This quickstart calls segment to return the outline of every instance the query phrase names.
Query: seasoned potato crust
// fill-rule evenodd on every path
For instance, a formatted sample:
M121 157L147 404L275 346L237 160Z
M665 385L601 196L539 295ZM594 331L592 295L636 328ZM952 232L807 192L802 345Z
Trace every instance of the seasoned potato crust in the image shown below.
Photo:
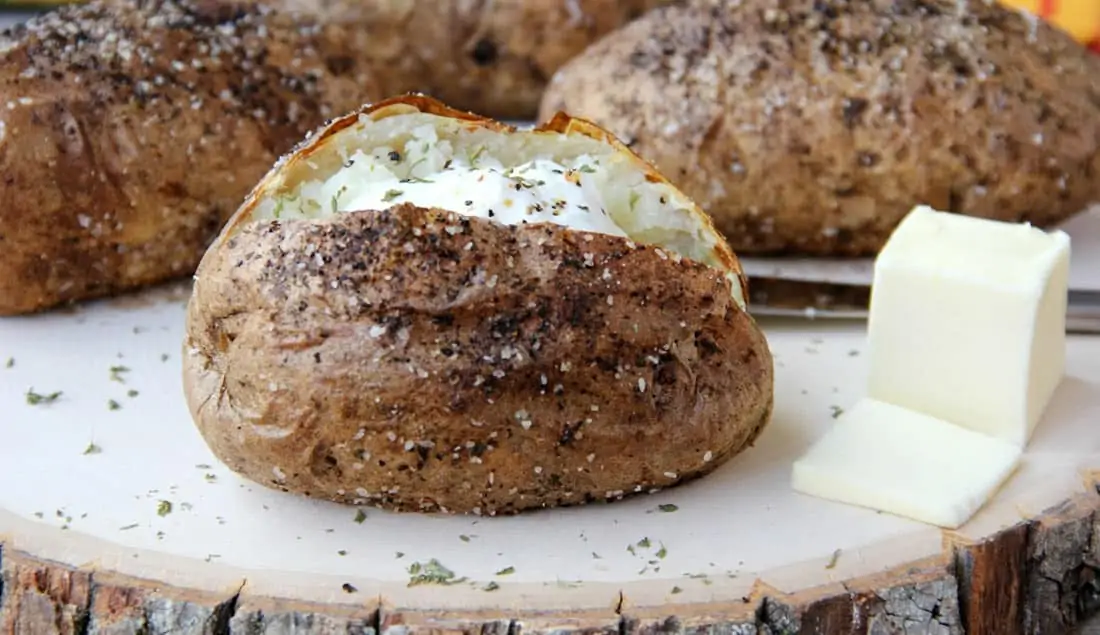
M66 7L28 21L0 38L0 174L0 314L26 313L73 300L108 294L192 273L206 246L273 161L326 117L362 103L348 88L370 91L369 78L349 67L340 78L328 72L313 30L262 8L230 9L223 5L183 0L148 0L138 3L92 3Z
M204 263L189 314L188 393L203 435L228 467L270 486L350 503L366 502L396 509L507 513L531 507L588 502L666 487L707 472L754 440L771 414L771 362L763 336L734 301L722 272L613 237L545 225L514 227L406 205L379 212L354 212L328 219L247 224Z
M702 212L646 164L590 123L559 117L542 129L523 131L448 109L430 98L410 97L377 104L336 120L280 161L255 189L200 263L188 311L183 380L192 416L211 449L230 468L268 486L338 501L410 510L495 514L616 498L673 485L705 473L753 443L772 410L772 360L764 337L744 308L745 282L735 257ZM535 158L549 166L570 165L579 157L589 170L548 168L546 185L565 197L587 190L615 225L613 231L579 231L545 207L540 221L505 224L477 211L544 186L535 172L512 173ZM492 184L502 172L510 179L487 192L470 189L444 209L405 202L364 209L342 207L338 195L367 196L385 189L388 202L422 185L421 196L446 187L448 169L479 156L482 161L459 179Z
M1050 226L1100 200L1100 60L1060 31L994 3L977 0L754 0L696 0L691 6L659 9L597 43L558 72L546 94L541 117L560 110L596 121L624 139L708 211L738 253L864 256L875 254L901 218L917 204L978 216Z
M330 116L406 90L431 91L464 106L503 116L533 117L547 77L570 56L601 35L662 0L507 1L503 2L342 0L93 0L38 16L0 36L0 160L0 315L33 312L69 302L107 295L190 274L213 236L272 162Z
M682 0L497 0L492 2L460 0L262 0L279 7L297 11L324 25L330 37L341 39L337 46L351 59L374 70L382 92L370 96L374 99L410 92L427 93L456 108L497 118L518 120L535 118L545 85L556 70L601 37L655 7Z

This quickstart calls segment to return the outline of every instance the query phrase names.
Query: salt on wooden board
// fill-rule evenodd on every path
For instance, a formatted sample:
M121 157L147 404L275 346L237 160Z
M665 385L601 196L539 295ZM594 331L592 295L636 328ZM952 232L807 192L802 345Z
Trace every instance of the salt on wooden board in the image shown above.
M553 510L506 518L404 515L340 506L284 494L241 480L217 463L194 429L181 396L179 363L185 305L179 295L159 291L147 302L100 302L72 312L0 320L0 422L6 439L0 446L0 539L6 550L219 593L247 579L249 588L306 601L330 602L347 595L345 584L363 596L381 597L400 606L439 609L521 606L531 609L606 609L624 601L631 606L738 601L762 581L784 591L849 579L940 554L944 537L940 530L911 521L799 495L789 488L790 463L833 423L833 415L862 395L864 331L861 324L762 321L776 360L776 411L759 443L705 479L678 488L609 505ZM1068 377L1028 451L1022 471L959 533L980 538L1083 492L1086 477L1100 462L1100 337L1070 336ZM468 583L408 588L410 564L435 558ZM26 399L30 389L43 396L61 391L55 402L32 405Z

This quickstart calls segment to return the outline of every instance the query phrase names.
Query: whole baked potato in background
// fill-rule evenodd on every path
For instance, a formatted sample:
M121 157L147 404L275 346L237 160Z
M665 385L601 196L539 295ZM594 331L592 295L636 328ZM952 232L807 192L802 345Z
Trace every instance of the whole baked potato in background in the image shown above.
M106 295L191 274L207 245L273 161L326 118L360 105L362 94L378 94L370 74L354 64L332 71L326 62L328 46L309 26L261 7L237 7L195 0L144 0L140 2L89 2L39 16L0 35L0 211L0 314L30 313L66 302Z
M40 15L0 36L0 172L0 315L28 313L191 275L208 243L275 159L331 116L393 94L413 90L432 92L465 107L508 117L534 117L545 80L562 62L599 36L662 0L610 0L469 2L462 0L94 0Z
M1100 199L1100 59L1048 24L983 0L696 0L689 5L658 9L598 42L557 72L544 98L540 119L560 110L595 121L623 139L705 209L739 254L792 254L826 256L867 256L877 253L896 224L917 204L983 217L1052 226Z
M773 364L765 338L745 309L746 284L736 259L704 213L646 164L595 126L563 116L530 133L458 112L428 98L403 98L368 107L336 120L279 162L257 187L202 259L188 308L183 373L187 400L198 429L216 456L230 468L271 488L343 502L406 510L493 514L606 500L666 487L706 473L751 444L771 417Z
M370 96L371 100L409 92L423 92L454 107L498 119L526 120L535 118L545 85L556 70L602 36L657 6L674 4L680 0L259 0L309 17L321 23L354 63L372 68L383 92Z

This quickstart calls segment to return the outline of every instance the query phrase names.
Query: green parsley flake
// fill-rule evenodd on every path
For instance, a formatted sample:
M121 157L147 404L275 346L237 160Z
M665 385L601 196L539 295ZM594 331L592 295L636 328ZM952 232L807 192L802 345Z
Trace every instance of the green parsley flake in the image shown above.
M385 193L382 199L383 202L390 202L394 200L398 197L403 195L403 191L395 189L388 189Z
M158 516L164 517L172 512L173 506L171 502L167 500L159 500L157 507L157 512Z
M438 560L433 558L426 563L415 562L407 568L410 575L408 587L430 584L448 586L464 582L467 578L457 578L454 572L442 565Z
M61 391L45 394L36 393L32 387L26 393L26 404L33 405L50 404L56 401L62 396L63 392Z
M111 398L108 402L108 409L112 411L116 411L121 409L121 405L115 400Z
M515 569L513 566L509 566L496 572L495 576L505 576L510 575L515 573Z
M678 511L678 506L674 504L662 504L658 506L659 511L666 513L669 513Z
M129 372L130 370L127 366L118 365L110 367L110 380L121 383L126 383L122 376L125 373Z
M102 452L102 448L93 442L90 442L87 446L83 452L83 455L91 455L98 454Z
M354 519L354 523L362 524L366 520L367 516L365 512L361 509L357 509Z
M6 362L4 367L9 369L14 367L15 363L15 361L14 357L9 357Z
M501 586L495 582L490 582L482 589L486 592L490 592L498 590Z

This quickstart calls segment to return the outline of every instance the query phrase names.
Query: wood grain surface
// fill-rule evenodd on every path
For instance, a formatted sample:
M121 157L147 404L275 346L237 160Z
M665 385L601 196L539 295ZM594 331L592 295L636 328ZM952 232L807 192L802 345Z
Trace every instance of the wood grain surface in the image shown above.
M1084 622L1100 610L1100 493L1095 479L1090 480L1087 491L1031 519L974 544L947 537L940 555L871 576L786 594L759 583L741 602L633 607L627 597L605 611L533 612L518 606L511 611L477 613L412 611L388 604L384 597L358 597L355 588L347 588L346 604L305 604L284 598L251 596L246 579L235 593L224 596L172 587L161 581L129 578L91 569L73 568L0 547L0 635L133 635L158 633L214 635L456 634L513 635L528 633L634 635L712 634L731 635L846 635L850 634L1027 635L1096 632Z

